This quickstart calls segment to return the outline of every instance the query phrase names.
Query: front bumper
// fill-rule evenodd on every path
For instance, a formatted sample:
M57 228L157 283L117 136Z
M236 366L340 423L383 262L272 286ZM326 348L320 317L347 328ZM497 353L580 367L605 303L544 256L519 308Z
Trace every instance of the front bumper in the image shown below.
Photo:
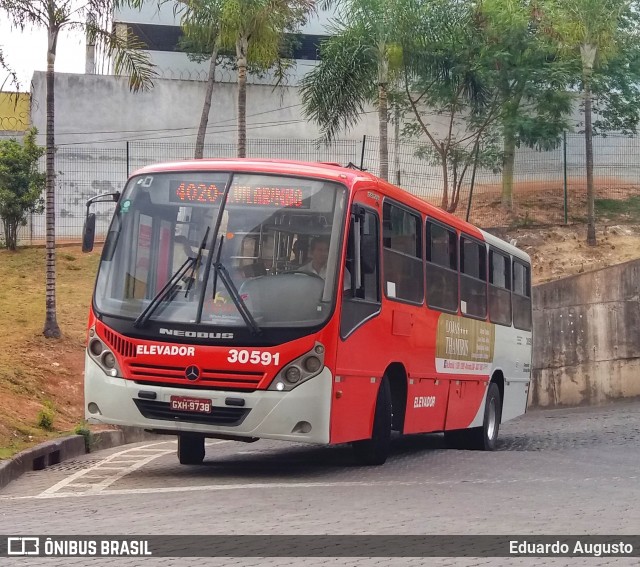
M110 424L176 432L191 432L214 436L218 435L282 440L321 444L329 443L332 378L330 371L326 368L317 376L287 392L259 390L251 392L183 389L171 386L156 386L137 384L133 381L107 376L87 354L85 360L85 415L88 423ZM134 400L140 400L138 393L142 391L156 393L156 402L168 403L171 395L211 399L214 412L230 408L225 403L226 398L241 398L245 400L246 416L236 425L216 425L192 422L187 419L153 419L144 417ZM98 406L99 413L90 413L88 407L92 402Z

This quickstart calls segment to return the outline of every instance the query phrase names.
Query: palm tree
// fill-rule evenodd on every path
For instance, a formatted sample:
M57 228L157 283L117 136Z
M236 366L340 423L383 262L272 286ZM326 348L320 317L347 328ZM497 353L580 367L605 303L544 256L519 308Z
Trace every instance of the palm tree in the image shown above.
M247 72L249 64L265 70L280 62L280 54L286 31L292 31L305 20L307 15L315 9L316 0L223 0L221 16L221 46L235 50L235 62L238 74L237 109L237 157L246 157L246 86Z
M181 0L177 8L182 14L181 23L184 35L181 41L182 48L189 53L189 57L199 61L204 60L203 54L209 54L210 60L204 101L196 139L194 158L199 159L203 158L205 139L215 82L215 73L220 51L221 12L225 0Z
M399 70L401 55L398 37L398 19L402 13L402 0L337 0L337 18L331 31L332 37L323 43L321 49L321 61L301 82L302 99L306 115L320 125L322 142L330 143L342 129L348 129L358 123L367 103L376 104L378 112L380 177L388 180L388 123L389 89L395 71Z
M19 87L19 82L18 78L16 74L9 65L6 61L2 48L0 45L0 69L4 70L7 74L7 75L0 84L0 91L4 88L7 82L16 88L16 91Z
M597 245L595 226L595 192L593 172L593 165L592 82L594 71L616 52L625 14L637 12L637 3L630 0L554 0L549 11L549 26L559 37L565 49L580 59L582 70L582 88L584 108L584 119L588 214L587 243L592 246Z
M120 35L98 24L111 14L114 7L120 4L120 0L88 0L79 4L64 0L0 0L0 11L6 12L14 25L21 29L30 26L46 28L48 37L46 83L46 173L45 194L46 216L46 313L43 333L46 338L59 338L61 334L56 315L55 228L55 142L54 127L55 105L55 64L58 38L61 30L73 28L85 30L90 41L101 43L106 49L107 54L114 57L114 72L128 75L131 89L137 91L151 86L154 72L146 54L139 48L143 45L130 33ZM130 0L131 5L140 5L144 0Z

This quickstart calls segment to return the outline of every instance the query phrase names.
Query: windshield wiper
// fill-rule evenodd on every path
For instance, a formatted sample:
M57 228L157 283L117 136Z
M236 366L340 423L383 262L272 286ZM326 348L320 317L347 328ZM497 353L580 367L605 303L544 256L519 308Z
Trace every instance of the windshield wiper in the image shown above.
M220 243L218 247L216 260L213 264L214 271L213 294L213 299L215 300L217 281L218 276L228 291L231 298L238 311L244 320L246 325L250 327L253 333L257 335L261 334L261 330L255 319L250 311L247 307L229 273L227 269L220 260L221 252L224 241L224 236L221 236Z
M169 296L178 284L180 280L186 273L191 268L190 280L187 289L187 294L193 282L195 274L202 256L202 253L207 241L210 227L208 227L195 257L189 257L175 273L171 277L167 283L151 300L149 304L134 322L134 327L139 328L144 327L157 307Z
M195 280L195 274L199 267L201 260L203 251L206 244L209 232L211 227L207 226L204 236L195 258L189 278L189 281L185 293L185 298L187 297L190 290Z
M139 328L144 327L153 313L162 302L175 288L181 279L193 264L195 265L196 258L189 257L171 277L169 280L163 287L151 300L149 304L141 314L137 318L134 322L134 327Z

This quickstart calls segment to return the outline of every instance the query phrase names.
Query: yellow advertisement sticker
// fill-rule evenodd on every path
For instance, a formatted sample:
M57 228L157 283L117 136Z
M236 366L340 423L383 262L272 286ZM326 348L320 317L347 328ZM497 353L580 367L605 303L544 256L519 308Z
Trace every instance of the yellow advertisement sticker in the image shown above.
M482 321L452 315L442 314L438 320L436 351L436 367L439 372L453 372L479 374L485 374L493 360L495 340L495 328L492 324Z

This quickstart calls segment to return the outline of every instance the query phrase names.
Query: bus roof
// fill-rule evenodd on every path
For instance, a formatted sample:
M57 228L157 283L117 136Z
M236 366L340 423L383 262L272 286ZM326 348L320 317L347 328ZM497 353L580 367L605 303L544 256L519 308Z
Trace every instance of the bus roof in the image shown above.
M316 177L351 184L359 178L364 178L370 180L378 180L372 174L355 169L340 166L336 164L328 163L273 159L232 158L188 160L162 163L150 165L136 171L132 175L136 175L174 171L198 171L205 170L255 172Z
M353 168L343 167L336 163L324 162L308 162L292 160L241 158L217 158L176 161L153 164L134 171L130 176L175 171L232 171L291 175L320 178L345 184L352 188L364 182L373 182L389 197L397 200L470 235L482 238L489 244L525 261L530 263L530 258L528 254L503 240L435 206L403 189L381 179L370 173Z
M500 249L528 263L531 263L530 256L524 251L496 236L483 230L481 230L484 239L488 244Z

